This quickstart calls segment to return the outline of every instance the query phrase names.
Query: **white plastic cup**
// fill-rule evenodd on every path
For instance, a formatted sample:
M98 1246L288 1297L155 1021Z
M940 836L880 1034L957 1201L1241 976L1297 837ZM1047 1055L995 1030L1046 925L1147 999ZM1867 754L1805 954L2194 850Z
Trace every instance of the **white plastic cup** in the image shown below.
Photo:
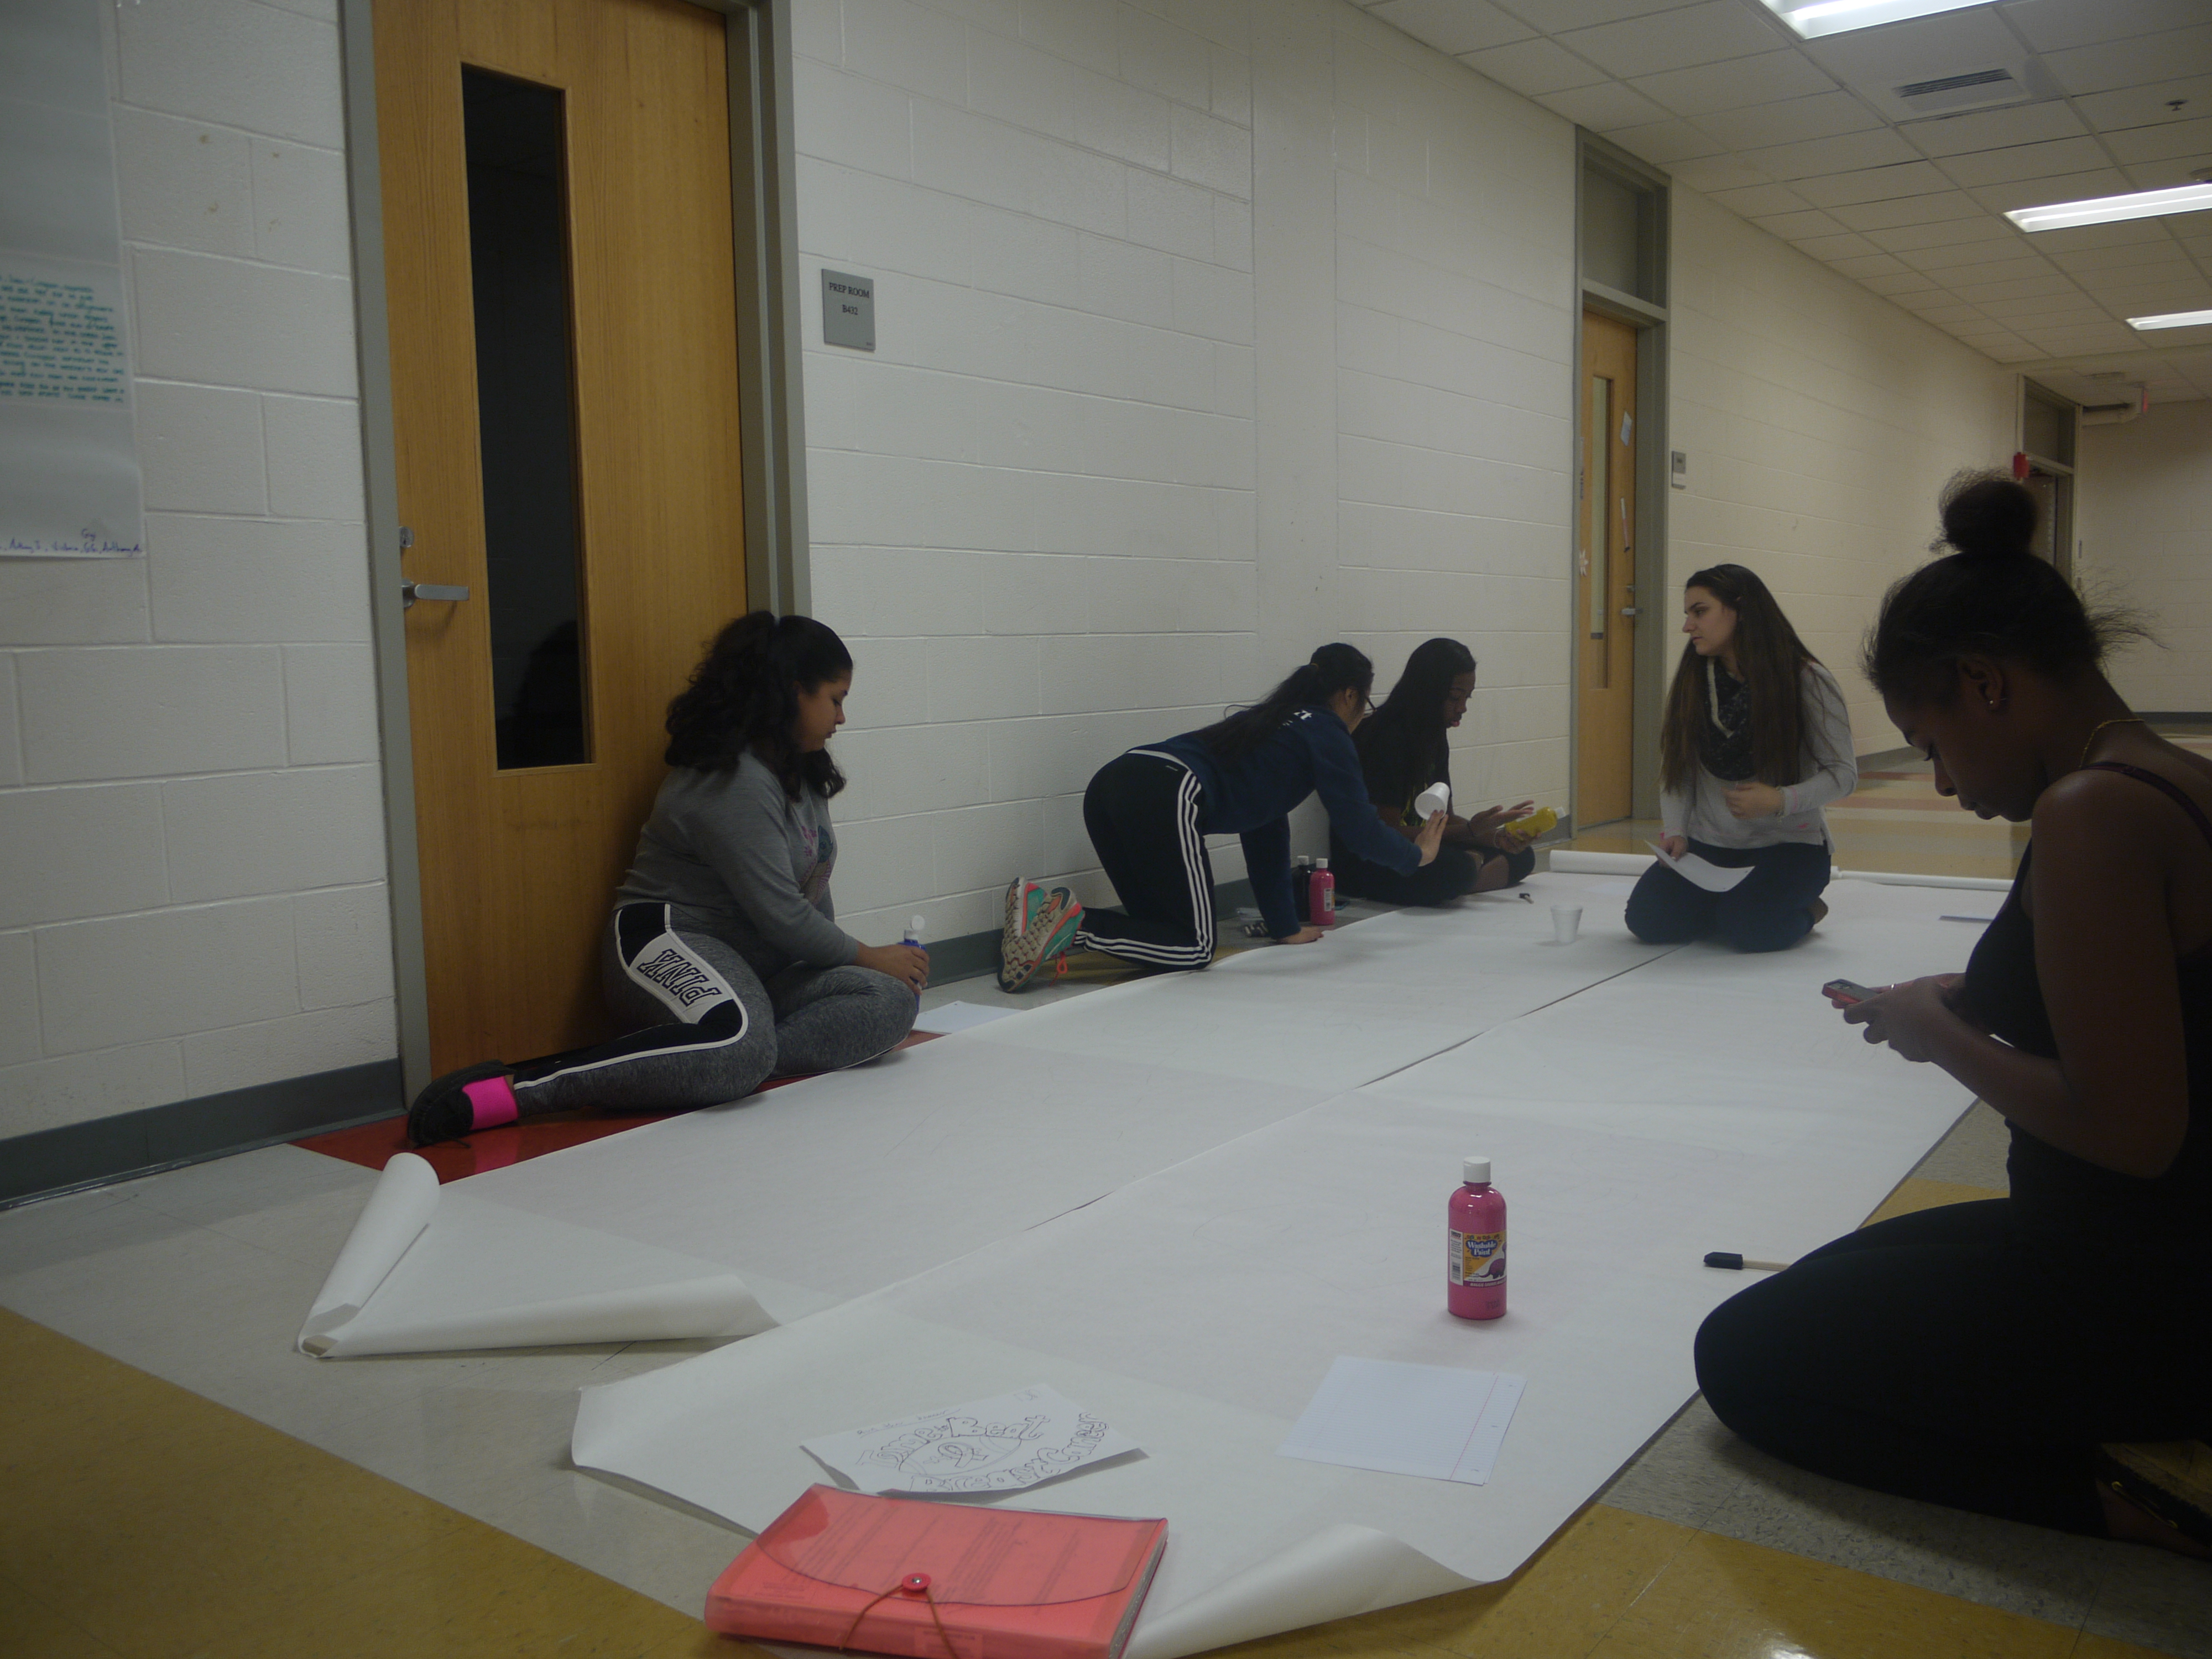
M1565 945L1573 943L1577 937L1583 907L1573 905L1554 904L1551 908L1556 944Z

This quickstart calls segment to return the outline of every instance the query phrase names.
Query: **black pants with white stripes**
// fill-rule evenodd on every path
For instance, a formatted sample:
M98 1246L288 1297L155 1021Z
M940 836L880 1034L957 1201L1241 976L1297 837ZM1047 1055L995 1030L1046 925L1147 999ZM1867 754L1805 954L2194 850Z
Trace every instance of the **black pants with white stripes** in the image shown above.
M670 904L638 902L618 906L607 929L602 978L611 1010L628 1034L611 1042L523 1062L513 1069L512 1085L522 1115L585 1107L617 1110L685 1109L744 1097L769 1077L842 1069L881 1055L905 1039L919 1006L911 988L890 976L857 965L820 969L796 966L764 982L734 947Z
M1188 969L1206 967L1213 957L1216 936L1210 860L1198 828L1200 784L1196 775L1170 757L1135 750L1115 758L1093 775L1083 804L1086 830L1123 908L1086 908L1074 945L1158 967Z

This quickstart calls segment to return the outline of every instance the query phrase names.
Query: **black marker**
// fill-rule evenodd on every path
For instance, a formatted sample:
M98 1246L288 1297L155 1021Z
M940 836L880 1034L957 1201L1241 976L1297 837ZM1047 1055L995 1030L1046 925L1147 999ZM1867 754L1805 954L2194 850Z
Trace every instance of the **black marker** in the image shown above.
M1748 1259L1737 1253L1716 1251L1707 1253L1704 1258L1705 1265L1710 1267L1735 1270L1749 1269L1772 1272L1783 1270L1791 1264L1782 1262Z

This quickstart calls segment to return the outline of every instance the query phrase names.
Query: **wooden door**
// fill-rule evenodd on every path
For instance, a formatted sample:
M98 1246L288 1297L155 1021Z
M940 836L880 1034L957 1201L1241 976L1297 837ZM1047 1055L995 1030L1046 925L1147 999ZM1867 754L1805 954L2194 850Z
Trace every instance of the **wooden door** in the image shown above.
M603 1036L596 953L610 902L661 775L664 708L720 623L745 609L729 126L723 18L679 0L378 0L374 17L399 512L412 539L402 568L418 587L467 590L466 599L422 595L405 612L433 1070L560 1050Z
M1583 313L1581 465L1576 555L1577 764L1574 819L1577 827L1627 817L1631 813L1636 608L1633 539L1636 520L1636 331L1630 325L1593 312Z

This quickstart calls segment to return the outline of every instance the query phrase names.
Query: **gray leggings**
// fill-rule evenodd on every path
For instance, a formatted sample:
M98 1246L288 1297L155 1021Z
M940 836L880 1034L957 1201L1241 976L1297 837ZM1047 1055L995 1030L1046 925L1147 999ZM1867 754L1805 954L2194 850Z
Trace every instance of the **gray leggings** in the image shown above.
M714 934L677 923L671 906L641 902L619 906L610 921L602 957L604 986L611 1012L626 1034L611 1042L542 1058L514 1066L511 1083L523 1115L586 1107L622 1110L684 1109L742 1098L770 1077L842 1069L879 1056L901 1042L910 1030L919 1005L910 988L884 974L854 965L820 969L795 965L764 983L734 946Z

